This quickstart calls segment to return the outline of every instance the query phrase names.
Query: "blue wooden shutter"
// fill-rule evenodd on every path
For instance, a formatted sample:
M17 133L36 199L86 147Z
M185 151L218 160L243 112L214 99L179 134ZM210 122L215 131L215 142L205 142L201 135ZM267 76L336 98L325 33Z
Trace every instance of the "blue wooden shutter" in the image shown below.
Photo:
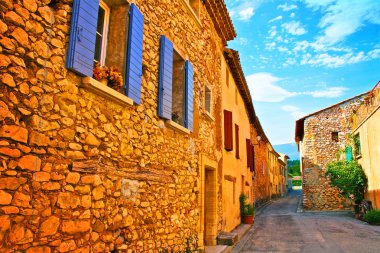
M129 15L129 28L128 32L127 53L126 75L125 80L125 85L126 95L132 99L133 99L135 103L140 104L141 87L142 67L143 40L144 24L144 17L135 4L131 4Z
M159 89L158 96L159 94L158 109L158 115L163 118L171 120L172 108L172 86L173 64L173 45L171 41L167 38L165 36L161 36L160 43L160 54L159 77Z
M194 88L193 81L193 69L192 64L188 61L186 61L185 64L185 127L191 131L193 131L193 103L193 86Z
M97 21L99 5L99 0L74 0L72 17L71 21L71 25L69 45L67 54L66 67L71 70L76 72L84 76L93 76L93 69L96 37Z

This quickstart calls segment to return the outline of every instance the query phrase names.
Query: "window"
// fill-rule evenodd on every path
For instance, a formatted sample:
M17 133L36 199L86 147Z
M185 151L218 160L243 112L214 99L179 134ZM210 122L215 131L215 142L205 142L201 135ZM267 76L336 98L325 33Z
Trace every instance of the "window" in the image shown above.
M109 21L110 12L110 8L102 1L100 1L98 13L97 27L96 36L95 53L94 60L94 64L98 63L102 65L105 65L106 54L107 40Z
M160 45L159 83L158 115L162 118L170 120L186 128L191 131L193 131L193 68L191 63L183 58L173 47L173 43L165 36L161 36Z
M207 86L205 86L205 110L209 113L211 114L211 89Z
M185 80L185 61L178 52L174 50L173 55L173 66L172 89L172 116L171 120L181 125L181 126L185 126L185 99L184 101L185 95L185 88L184 84Z
M93 77L93 72L94 64L99 63L108 67L113 67L118 69L121 73L123 77L124 94L132 99L138 105L140 101L142 70L142 48L144 28L144 18L142 14L135 4L130 5L126 2L116 4L116 1L106 0L97 1L87 0L73 1L73 8L70 31L70 38L66 61L66 67L82 76Z
M339 142L339 139L338 132L332 132L331 135L332 141L335 142Z
M360 133L357 133L354 137L353 139L354 143L354 152L355 158L359 158L361 155L361 146L360 137Z
M224 144L225 150L230 151L234 150L233 149L233 127L232 116L232 112L227 110L224 110Z

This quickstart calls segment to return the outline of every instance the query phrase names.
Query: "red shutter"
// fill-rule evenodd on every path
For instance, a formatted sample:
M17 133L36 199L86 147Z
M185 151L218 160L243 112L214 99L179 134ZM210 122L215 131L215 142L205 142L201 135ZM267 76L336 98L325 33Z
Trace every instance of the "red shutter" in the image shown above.
M224 110L224 145L226 150L228 151L232 151L233 149L233 137L232 118L232 112L230 111Z
M255 157L254 152L255 154L254 149L254 145L251 145L251 166L250 168L252 172L255 170Z
M236 153L235 155L238 160L240 158L239 151L239 127L236 123L235 125L235 141Z
M246 153L247 159L247 167L250 168L251 168L252 164L252 155L251 157L252 151L252 145L250 139L246 139L246 151L247 155Z

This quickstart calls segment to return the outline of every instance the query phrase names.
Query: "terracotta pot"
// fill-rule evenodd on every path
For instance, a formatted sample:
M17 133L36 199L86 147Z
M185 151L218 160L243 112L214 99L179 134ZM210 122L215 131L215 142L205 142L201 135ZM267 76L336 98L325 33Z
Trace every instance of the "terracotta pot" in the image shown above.
M105 85L108 86L108 80L105 78L102 79L98 82L100 82Z
M244 215L246 216L242 216L242 223L247 224L253 224L254 220L254 216L252 215Z

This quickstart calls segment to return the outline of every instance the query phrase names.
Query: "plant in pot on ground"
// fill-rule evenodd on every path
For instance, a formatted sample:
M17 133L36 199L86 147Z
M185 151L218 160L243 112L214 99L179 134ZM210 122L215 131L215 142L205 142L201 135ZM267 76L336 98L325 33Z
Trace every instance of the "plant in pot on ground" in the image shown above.
M253 224L255 213L255 206L254 208L253 204L247 204L247 196L243 193L241 193L239 197L240 207L240 211L242 222L242 223L247 224Z

